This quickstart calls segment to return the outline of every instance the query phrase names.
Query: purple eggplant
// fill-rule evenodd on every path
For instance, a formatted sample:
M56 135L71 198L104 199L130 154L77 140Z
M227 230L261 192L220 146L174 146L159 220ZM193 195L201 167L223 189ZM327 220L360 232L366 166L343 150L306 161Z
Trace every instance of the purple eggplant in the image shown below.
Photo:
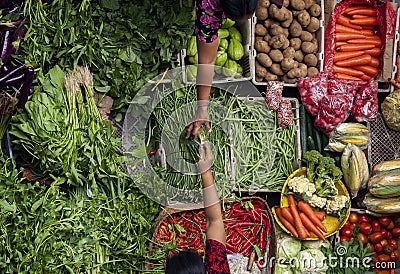
M21 108L24 106L28 99L29 94L30 95L32 87L31 87L33 82L34 76L34 71L33 67L29 67L26 69L24 82L21 88L19 96L18 107Z
M0 85L3 85L5 81L14 77L19 74L19 72L24 70L26 68L24 64L16 66L12 69L8 70L6 73L2 73L0 76Z
M5 57L7 57L7 51L10 45L10 41L11 39L10 37L11 35L9 30L7 30L4 35L4 40L1 53L1 57L0 57L3 63L6 64L8 60L5 60Z
M21 42L23 37L27 31L27 27L23 26L17 30L13 36L12 40L13 40L7 48L5 52L3 51L2 50L1 58L4 64L6 64L9 60L11 58L12 54L15 54L19 48Z
M17 6L13 7L3 8L0 10L0 14L3 16L7 15L11 13L12 13L18 9L20 8Z
M2 85L8 86L15 85L17 83L21 83L24 78L26 73L25 72L24 70L23 72L12 77L7 79L8 80L4 81L4 84Z

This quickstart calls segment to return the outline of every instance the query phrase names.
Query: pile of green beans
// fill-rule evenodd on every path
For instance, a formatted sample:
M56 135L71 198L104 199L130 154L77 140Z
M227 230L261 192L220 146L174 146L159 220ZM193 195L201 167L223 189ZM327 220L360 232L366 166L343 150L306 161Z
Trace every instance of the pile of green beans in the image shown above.
M164 141L163 146L171 147L176 140L176 131L170 125L166 123L168 118L173 119L174 125L184 125L188 123L195 113L196 102L197 98L196 87L192 85L184 87L165 96L170 90L159 90L160 102L155 108L153 112L153 116L158 129L152 131L155 145ZM170 186L182 190L200 190L202 186L201 181L201 176L196 174L183 174L178 170L189 171L189 165L196 164L199 158L199 148L192 138L186 139L184 127L179 137L179 151L173 151L173 153L179 153L179 155L174 155L177 159L178 166L171 167L168 163L166 167L156 167L157 174ZM212 128L211 132L207 134L207 141L211 143L213 147L214 161L212 170L216 182L220 197L227 197L231 193L233 186L228 169L229 165L229 141L228 134L219 126L218 122L210 123ZM226 101L225 94L220 95L209 100L220 103ZM219 114L213 112L213 108L209 108L209 116L212 117ZM171 116L175 110L179 110L179 114ZM169 189L168 193L173 193L173 189ZM171 157L167 151L166 158ZM172 194L171 200L177 198ZM164 138L161 141L161 131Z
M231 95L226 91L212 88L212 95L210 101L217 103L227 109L227 113L221 113L209 107L209 116L219 118L210 120L215 122L211 124L212 131L207 136L207 141L213 145L214 159L213 171L218 190L223 197L229 196L234 187L239 190L265 190L280 191L287 178L294 170L293 165L295 158L295 126L290 126L283 130L279 129L276 112L269 110L263 100L255 100L251 101ZM175 111L186 104L196 102L196 88L194 85L185 87L166 96L162 95L164 97L156 107L153 113L158 130L154 130L152 138L161 143L161 131L164 135L163 142L173 142L173 135L165 125L166 120ZM167 164L164 168L157 167L157 174L169 185L181 189L190 190L201 189L201 176L183 174ZM180 158L191 164L196 163L198 159L198 146L194 141L185 139L183 130L179 139L179 146ZM174 123L179 124L186 122L193 117L195 104L189 108L185 108L180 115L173 116ZM215 120L230 124L230 131L223 130ZM188 167L184 165L177 168L183 170Z

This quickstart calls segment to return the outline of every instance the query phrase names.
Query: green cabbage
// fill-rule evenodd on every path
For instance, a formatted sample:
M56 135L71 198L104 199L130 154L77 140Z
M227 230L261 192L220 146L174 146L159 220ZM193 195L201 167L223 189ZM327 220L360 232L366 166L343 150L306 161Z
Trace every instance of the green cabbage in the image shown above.
M316 249L307 249L299 252L297 258L297 264L295 269L295 273L302 274L322 274L326 273L326 272L328 268L328 263L324 254L320 250Z
M276 263L275 266L275 272L273 273L278 274L293 274L293 273L289 266L288 265Z
M187 51L187 55L190 56L194 56L197 52L197 45L196 36L191 36L188 41Z
M236 75L237 73L237 65L236 61L232 60L233 59L228 58L223 67L223 74L229 77L232 77Z
M241 43L237 40L233 38L231 38L229 43L228 50L228 56L233 60L240 60L244 55L244 49Z
M304 240L306 241L302 241L302 245L304 248L305 249L316 249L321 250L321 247L324 246L330 249L331 247L331 245L329 241L327 240Z
M239 32L237 28L233 27L231 27L228 29L230 38L233 39L231 38L235 39L241 43L242 41L242 36L240 32Z
M279 245L277 254L279 263L288 262L293 258L297 257L301 249L301 241L295 238L291 237L286 237L288 238L283 238Z

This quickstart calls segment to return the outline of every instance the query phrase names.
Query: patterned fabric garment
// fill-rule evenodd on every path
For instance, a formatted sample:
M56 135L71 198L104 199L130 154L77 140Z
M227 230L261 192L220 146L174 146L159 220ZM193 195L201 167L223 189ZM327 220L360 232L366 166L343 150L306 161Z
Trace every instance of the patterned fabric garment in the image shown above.
M218 37L218 31L222 24L222 20L226 18L226 16L223 12L221 8L218 0L196 0L196 11L195 30L195 34L198 39L203 42L208 43L215 41Z
M226 247L220 242L216 241L217 240L208 239L206 242L206 252L205 265L206 273L211 274L230 274L230 272L227 257Z

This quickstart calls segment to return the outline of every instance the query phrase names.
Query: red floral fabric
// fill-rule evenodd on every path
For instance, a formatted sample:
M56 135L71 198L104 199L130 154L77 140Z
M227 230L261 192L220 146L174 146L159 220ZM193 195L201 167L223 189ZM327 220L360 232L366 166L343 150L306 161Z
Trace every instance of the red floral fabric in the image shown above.
M209 239L207 240L206 241L206 246L205 265L206 273L211 274L230 274L229 266L228 264L226 248L222 243L215 240Z

